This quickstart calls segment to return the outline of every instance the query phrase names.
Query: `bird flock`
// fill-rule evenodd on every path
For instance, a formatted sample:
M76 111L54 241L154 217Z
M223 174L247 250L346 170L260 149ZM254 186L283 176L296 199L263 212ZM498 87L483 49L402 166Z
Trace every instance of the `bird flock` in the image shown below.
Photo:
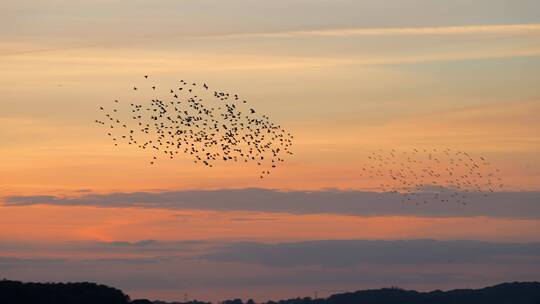
M496 168L484 156L476 157L466 152L446 148L444 149L424 149L400 150L396 149L386 150L380 149L375 152L371 152L367 157L367 163L362 166L360 175L365 178L369 178L381 182L378 186L379 190L400 196L402 202L409 202L417 204L432 202L468 204L471 196L480 194L486 198L488 194L504 187L500 174L500 169Z
M110 106L99 106L102 117L94 122L105 128L105 132L116 146L124 144L153 152L148 164L153 165L161 158L173 159L180 154L188 155L194 163L212 167L218 162L256 163L261 169L260 178L264 178L288 156L292 155L293 135L265 115L248 106L248 102L237 94L213 90L205 83L198 83L181 80L173 87L159 87L148 75L144 75L143 85L131 87L132 97L128 100L114 100Z
M149 164L154 165L161 158L175 158L179 154L187 155L197 164L212 167L218 162L255 163L261 168L259 177L264 178L292 153L293 135L265 115L259 113L237 94L213 90L205 83L188 82L181 79L174 87L160 87L145 74L142 86L132 86L129 100L113 100L110 105L98 107L103 117L94 122L105 128L105 132L115 146L123 144L150 151L152 155ZM424 149L416 148L411 150L381 149L368 155L366 164L362 166L360 176L376 180L380 191L398 195L402 202L412 202L417 204L433 202L468 204L471 194L485 196L503 188L500 170L495 167L483 156L474 156L464 151L446 149Z

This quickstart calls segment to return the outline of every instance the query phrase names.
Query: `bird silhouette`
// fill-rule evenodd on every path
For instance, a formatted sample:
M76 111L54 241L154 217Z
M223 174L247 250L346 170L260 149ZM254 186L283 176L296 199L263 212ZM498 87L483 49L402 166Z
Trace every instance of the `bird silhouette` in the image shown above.
M484 156L474 158L467 152L448 149L423 149L415 148L410 151L402 151L401 153L396 149L385 151L381 149L375 152L371 152L367 157L368 162L361 167L359 175L371 179L383 180L379 185L379 190L400 196L402 202L426 203L431 202L469 204L472 197L487 197L489 193L495 192L497 186L500 190L505 186L500 183L500 169L493 167Z
M244 163L251 162L262 168L260 177L264 178L280 163L284 161L286 155L292 155L293 135L271 120L268 115L256 115L254 108L246 108L246 99L240 100L239 95L210 89L206 83L199 87L195 82L189 83L182 79L177 91L172 89L164 95L160 94L155 85L141 88L140 97L127 103L114 100L115 107L107 110L101 105L100 110L111 123L107 128L108 135L114 138L115 147L119 142L145 150L153 151L151 166L161 157L171 159L180 154L189 155L196 164L212 168L217 161ZM150 89L152 97L145 99L145 88ZM101 120L96 120L100 125L105 126ZM138 90L135 85L132 90Z

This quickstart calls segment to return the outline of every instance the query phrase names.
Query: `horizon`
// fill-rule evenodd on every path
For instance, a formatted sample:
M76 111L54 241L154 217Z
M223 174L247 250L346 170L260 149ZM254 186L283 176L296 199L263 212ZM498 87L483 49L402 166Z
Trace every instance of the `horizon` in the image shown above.
M372 291L382 291L395 290L408 292L412 291L418 294L424 294L444 292L469 291L474 291L498 288L503 286L514 285L539 285L540 282L523 282L516 281L512 282L504 282L489 286L477 288L448 289L444 290L439 289L422 291L422 290L403 289L398 286L391 286L378 288L346 291L348 290L318 290L314 291L313 296L298 297L287 299L282 298L280 299L268 299L260 301L255 301L251 298L247 299L237 298L224 299L216 301L206 301L194 298L195 299L189 299L189 294L184 292L184 301L178 301L172 300L168 301L163 301L159 299L153 299L148 301L162 303L195 303L199 302L216 303L222 303L234 301L235 304L239 300L244 303L265 303L273 303L286 300L300 300L302 301L306 299L313 301L314 300L326 300L332 297L358 293L364 293ZM66 285L73 284L94 284L98 286L104 286L109 288L116 289L114 286L109 286L94 282L25 282L13 281L5 279L0 279L0 283L5 282L13 282L27 284L36 284L47 285L62 284ZM147 299L133 298L128 295L125 295L132 301L149 300ZM324 293L330 293L326 296L319 296L319 292Z

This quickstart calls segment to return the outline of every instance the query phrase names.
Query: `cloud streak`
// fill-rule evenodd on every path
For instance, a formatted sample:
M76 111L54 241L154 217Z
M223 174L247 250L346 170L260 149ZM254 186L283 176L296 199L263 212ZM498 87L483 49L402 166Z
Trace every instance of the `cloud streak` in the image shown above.
M286 191L252 188L250 189L235 189L120 193L98 194L87 194L72 197L52 196L9 196L4 199L4 206L56 205L61 206L89 206L123 208L153 208L179 210L247 211L258 212L269 212L295 214L332 214L358 216L383 216L388 215L442 217L470 217L481 216L501 218L540 219L540 192L495 192L486 198L481 194L468 194L470 203L465 206L458 204L432 203L419 205L401 203L398 197L390 193L333 190L319 191ZM430 193L418 193L419 201L423 200L422 195L430 196Z
M494 25L474 25L452 26L413 27L391 27L371 28L367 27L312 30L247 33L238 33L218 35L213 35L201 36L208 38L287 38L310 37L340 37L363 36L407 36L430 35L462 35L485 34L540 34L540 24L531 23L533 24L516 24Z
M328 267L344 267L364 265L417 265L463 263L484 263L500 261L507 259L517 262L536 263L540 262L540 243L526 243L522 244L504 243L494 243L478 241L452 241L418 240L385 241L381 240L325 240L323 241L313 241L286 243L269 244L250 242L231 244L216 252L200 257L211 261L250 263L273 267L319 266Z

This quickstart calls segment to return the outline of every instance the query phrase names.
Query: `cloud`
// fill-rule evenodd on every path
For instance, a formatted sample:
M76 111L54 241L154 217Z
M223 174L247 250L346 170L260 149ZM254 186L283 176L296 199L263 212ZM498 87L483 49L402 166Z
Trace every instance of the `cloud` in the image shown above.
M157 241L151 240L141 240L143 241L131 242L122 241L104 242L99 243L103 245L105 246L122 247L146 247L151 246L157 243Z
M28 258L6 257L0 256L0 269L35 268L60 268L64 268L64 266L70 267L91 266L108 266L121 265L123 264L134 265L157 264L167 262L176 258L174 257L163 257L159 256L153 257L133 257L111 258L78 259L68 258Z
M494 192L486 198L481 194L468 194L470 203L466 206L459 204L431 203L419 205L402 203L394 194L386 193L332 190L320 191L281 191L265 189L252 188L248 189L199 190L187 191L143 192L98 194L84 194L80 196L69 197L46 195L48 196L9 196L4 199L4 206L26 206L42 204L64 206L90 206L124 208L154 208L180 210L248 211L257 212L270 212L296 214L332 214L358 216L380 216L391 215L441 217L467 217L482 216L502 218L540 219L540 192ZM430 193L422 192L417 195L421 202L423 194L429 197Z
M232 218L229 220L241 222L246 221L244 222L252 221L256 222L257 221L273 221L277 220L276 218L272 218L256 217L234 217L236 218Z
M72 243L49 245L59 249L54 258L33 255L29 258L21 257L0 256L0 272L11 279L37 281L93 281L113 285L131 293L135 291L141 292L171 290L179 299L185 290L199 290L205 298L224 289L240 294L249 286L260 296L266 290L277 288L282 291L293 285L296 292L291 296L311 294L316 286L351 289L359 289L368 286L378 287L394 285L413 288L443 288L490 284L511 280L540 280L537 270L540 262L540 243L525 243L521 244L468 241L405 240L401 241L361 240L342 240L338 241L318 240L314 241L270 244L253 242L247 243L213 243L206 252L197 254L190 258L179 257L184 249L178 246L176 251L145 256L135 256L139 249L135 248L113 257L92 257L72 255L74 251L81 250ZM152 244L166 248L176 247L176 242L160 242ZM97 250L102 244L95 244Z
M247 33L228 34L217 36L206 36L210 38L222 37L220 38L287 38L310 37L325 37L378 36L393 36L442 35L460 35L483 34L538 34L540 31L540 24L516 24L494 25L473 25L451 26L413 27L395 27L373 28L366 27L356 28L349 28L327 29L315 30L293 31L271 32Z
M483 263L501 261L505 259L514 259L538 264L540 260L540 243L513 244L509 243L495 243L476 241L451 241L417 240L387 241L379 240L328 240L324 241L312 241L288 243L269 244L250 242L238 243L229 245L216 252L201 257L212 261L250 263L274 267L292 267L313 265L327 267L344 267L375 264L392 265L448 264L457 263Z
M219 0L191 1L162 1L148 5L147 1L141 0L131 1L128 7L121 1L94 1L90 3L79 1L54 0L55 5L50 5L51 1L34 1L31 5L14 1L4 5L0 15L0 36L44 37L80 39L84 33L85 40L94 40L98 37L116 37L120 39L135 35L157 35L165 32L168 39L192 33L232 33L249 31L302 30L326 26L365 27L426 27L439 25L486 24L506 24L518 22L534 22L538 20L538 2L533 0L515 0L511 6L504 0L478 0L473 2L461 0L450 1L408 0L399 0L390 2L366 0L344 0L340 1L312 0L289 1L283 0L253 2L248 0L232 0L224 2ZM81 23L81 17L85 22Z
M176 260L203 260L224 263L256 264L267 267L297 267L302 266L341 267L384 264L389 265L409 265L467 263L493 263L505 260L514 263L540 263L540 243L536 242L519 243L478 241L474 240L444 240L422 239L398 240L373 240L352 239L348 240L316 240L272 243L251 241L239 242L219 240L209 241L190 240L186 241L151 241L125 242L121 241L107 242L94 242L90 241L51 243L38 243L28 242L20 243L0 242L1 248L7 248L15 256L4 256L0 253L0 265L14 264L23 265L46 265L76 261L89 264L98 263L123 263L140 264L168 262ZM28 256L29 252L39 253Z
M0 256L5 255L14 255L14 257L5 257L0 263L9 263L11 258L15 262L27 260L31 261L35 260L40 261L44 259L48 261L85 260L89 262L98 261L113 261L117 258L142 258L149 259L162 257L173 258L192 258L222 243L218 241L186 240L174 241L142 240L134 242L122 241L101 242L93 241L40 242L28 242L0 241ZM32 257L29 259L22 257ZM49 259L51 256L56 258Z

